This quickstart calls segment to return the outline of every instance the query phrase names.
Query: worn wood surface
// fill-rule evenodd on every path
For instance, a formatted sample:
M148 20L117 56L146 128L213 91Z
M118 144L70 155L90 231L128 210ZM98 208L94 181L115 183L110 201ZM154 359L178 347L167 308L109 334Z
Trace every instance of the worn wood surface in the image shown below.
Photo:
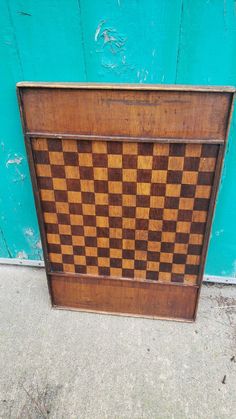
M45 139L32 139L32 149L46 232L51 269L55 271L157 280L165 282L197 283L200 260L219 146L219 145L139 143L108 141L67 140Z
M50 275L52 289L53 303L56 307L63 308L79 309L80 310L119 314L158 318L166 318L179 320L192 321L194 318L198 287L182 286L145 282L116 279L88 277L61 276L54 274Z
M113 135L143 137L179 138L184 139L224 140L227 126L228 114L233 94L229 92L196 92L167 90L150 90L133 90L131 85L129 90L123 90L118 87L114 90L94 87L90 89L81 89L79 84L72 95L70 89L51 88L25 87L21 85L23 99L25 104L25 112L26 128L28 132L42 132L67 134L104 135Z
M132 85L123 89L118 86L90 86L82 85L48 87L26 86L20 83L18 90L23 127L25 131L30 165L43 242L50 290L53 305L107 312L194 320L206 255L214 206L222 164L233 97L233 90L205 91L183 87L176 92L173 87L167 88L132 90Z

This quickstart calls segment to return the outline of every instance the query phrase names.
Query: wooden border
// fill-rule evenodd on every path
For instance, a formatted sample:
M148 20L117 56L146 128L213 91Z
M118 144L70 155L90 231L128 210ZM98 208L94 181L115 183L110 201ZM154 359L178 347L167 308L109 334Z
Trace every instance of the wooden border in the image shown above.
M119 136L111 135L113 136L91 135L86 135L57 133L53 134L52 133L36 132L32 132L26 131L26 135L31 139L36 138L61 139L80 140L85 140L108 141L119 141L123 142L125 141L130 142L167 143L187 143L206 144L206 141L206 140L200 138L198 139L184 138L186 139L178 138L165 138L159 137L155 138L151 137L133 137ZM225 140L217 139L207 139L207 144L224 144Z
M207 252L209 244L212 225L216 206L217 196L219 190L219 186L221 178L221 172L222 174L225 153L228 142L229 134L234 108L236 93L234 92L232 97L231 106L229 111L227 129L226 136L224 144L220 146L215 174L212 194L210 204L208 211L207 224L206 228L201 261L198 279L199 288L197 298L196 306L194 316L194 320L196 320L198 306L203 278L204 270L206 262Z
M134 315L139 317L166 318L193 321L194 317L198 287L185 285L181 286L174 284L166 284L157 282L107 278L84 275L75 275L50 273L53 301L53 305L60 308L72 308L84 311L110 313L118 315L121 314L130 316Z
M47 279L48 289L49 290L51 305L52 303L52 295L51 282L48 273L50 270L50 266L48 253L47 246L46 233L44 224L43 215L38 187L34 161L31 144L30 138L25 129L25 123L23 107L23 103L20 89L17 89L17 96L19 105L21 121L24 135L26 151L27 155L30 172L31 179L36 211L37 215L42 245L43 254L45 263L45 267Z
M16 84L17 88L27 87L38 88L46 88L79 89L103 89L107 90L111 89L126 90L162 90L171 91L208 92L235 92L236 88L233 86L203 86L201 85L197 86L189 85L155 84L146 84L130 83L132 84L124 83L100 83L92 82L88 83L84 82L34 82L19 82Z
M137 136L141 141L160 140L175 141L208 142L219 143L225 141L228 113L232 96L232 88L211 88L205 89L198 87L186 88L186 86L144 86L140 89L135 85L66 84L32 84L22 83L16 87L20 89L25 108L25 127L27 134L40 135L44 134L49 135L69 136L74 139L77 135L88 137L90 135L98 139L107 136L117 140L125 140L125 136L136 142ZM112 108L114 112L112 124L107 124L107 116ZM58 109L64 109L63 113Z
M84 83L44 83L22 82L17 84L17 92L29 166L32 183L42 242L49 290L52 304L54 308L57 301L56 307L82 311L102 312L111 314L169 319L170 320L195 321L197 309L210 234L211 227L225 151L233 109L233 105L236 91L234 87L167 85L112 84ZM85 139L92 138L98 140L135 141L172 143L196 143L219 144L220 149L218 154L217 163L205 234L199 274L198 285L194 286L179 284L160 283L156 281L139 281L127 279L119 279L78 275L55 273L50 272L50 265L48 256L46 235L43 218L31 145L31 139L37 137L52 138ZM227 120L227 131L225 140L213 139L208 140L202 139L160 138L123 137L117 136L104 136L69 134L55 134L39 132L27 132L24 117L24 107L20 89L25 87L40 88L85 89L106 89L129 90L155 90L201 92L232 92L232 99ZM84 291L93 294L94 287L101 286L103 295L108 296L110 291L114 286L114 280L116 285L122 285L118 290L128 289L135 293L136 298L140 298L139 313L129 312L130 301L128 297L129 304L112 308L109 304L103 308L95 307L91 308L91 303L79 308L78 301L73 301L73 307L70 306L70 302L62 304L60 297L62 288L66 294L70 295L72 284L76 284L76 296L83 299ZM140 289L155 289L154 296L149 292L151 299L150 308L151 312L146 315L141 306ZM177 295L185 294L186 306L183 304L176 308L173 302ZM169 315L165 313L167 301L171 301ZM167 296L161 303L159 298L160 294ZM96 295L95 302L99 301L99 291ZM190 311L186 312L188 303ZM119 302L123 304L121 296Z

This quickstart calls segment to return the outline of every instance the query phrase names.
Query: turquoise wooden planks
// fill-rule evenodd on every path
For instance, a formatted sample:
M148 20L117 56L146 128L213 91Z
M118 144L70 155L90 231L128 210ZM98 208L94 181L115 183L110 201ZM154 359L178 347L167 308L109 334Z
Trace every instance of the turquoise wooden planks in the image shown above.
M80 23L80 12L77 0L55 0L35 2L28 0L20 1L14 0L9 2L9 11L15 36L18 46L24 80L43 80L68 81L85 80L82 41L82 35Z
M159 0L101 0L97 2L90 0L44 0L37 2L26 0L3 0L1 4L0 23L0 86L1 97L5 99L0 104L0 162L1 178L5 180L1 186L0 203L1 207L0 228L0 257L40 259L42 255L27 163L19 119L15 90L15 83L20 80L47 81L90 81L113 82L168 83L231 85L236 85L236 9L234 0L217 1L201 0L175 0L171 1ZM234 181L234 162L236 158L236 115L233 121L211 239L206 270L207 274L236 276L236 247L234 242L236 203L236 187Z
M39 234L23 138L21 128L15 86L16 82L22 80L84 80L84 68L83 55L81 51L81 34L79 20L79 11L77 1L45 1L39 2L23 1L9 1L4 0L1 4L0 23L1 41L0 45L1 51L0 64L1 68L0 81L1 98L5 98L0 103L0 115L1 137L0 141L1 177L5 181L1 188L1 213L0 226L2 234L0 257L5 257L35 259L42 259L42 252L39 238Z
M0 22L0 36L1 40L0 45L0 89L1 93L0 110L0 125L1 129L0 140L0 171L1 177L0 202L1 212L0 223L1 239L0 241L1 257L21 258L26 257L33 259L41 258L41 251L39 237L38 227L31 189L31 185L21 130L19 114L16 97L15 88L15 83L23 77L22 67L20 62L18 46L7 3L3 2L1 5Z
M80 1L81 9L81 19L83 30L84 48L87 76L89 81L148 83L173 83L175 79L176 67L176 58L178 46L178 37L181 14L181 1L168 1L162 0L149 2L132 0L128 1L120 0L112 0L96 2L92 0Z
M189 84L236 85L236 14L235 1L213 1L197 0L193 2L189 0L183 0L182 19L180 31L180 39L176 82ZM236 150L236 113L234 113L227 150L222 178L214 220L208 254L206 269L206 274L236 277L236 246L235 242L236 226L235 222L236 208L236 191L235 172Z

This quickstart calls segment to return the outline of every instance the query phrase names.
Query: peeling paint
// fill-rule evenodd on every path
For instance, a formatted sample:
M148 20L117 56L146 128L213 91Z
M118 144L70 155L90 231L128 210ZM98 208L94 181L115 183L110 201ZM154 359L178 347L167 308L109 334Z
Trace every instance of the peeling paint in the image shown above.
M108 46L109 50L114 54L120 53L126 42L126 37L125 39L124 35L118 33L116 29L110 27L104 26L106 22L106 20L101 20L98 25L96 29L94 38L96 42L100 44L101 48Z
M116 38L114 36L110 35L109 30L104 30L102 34L104 39L104 44L108 43L109 42L115 41L116 43Z
M224 229L219 229L221 230L217 230L215 233L216 236L219 236L224 233Z
M99 41L98 40L99 35L102 27L103 25L106 21L104 20L102 20L98 25L95 32L95 42Z
M236 277L236 260L234 260L233 265L233 270L231 274L232 277Z
M118 75L122 75L128 71L133 71L135 66L127 62L127 58L125 53L126 47L127 37L116 29L108 25L107 21L104 19L99 22L96 28L94 38L95 42L97 45L95 52L102 55L100 62L101 66L107 70L114 73Z
M118 67L118 64L114 63L110 63L102 62L101 65L105 68L110 69L114 69Z
M16 258L23 259L28 259L28 256L24 250L20 251L17 253Z
M28 227L23 230L24 235L29 243L30 243L31 246L35 246L35 234L34 230L30 227Z
M36 258L41 260L43 259L42 254L42 244L40 239L38 233L35 233L34 229L30 227L26 227L23 231L25 239L26 239L32 252Z
M6 162L6 168L10 168L8 167L11 166L13 167L15 171L16 177L11 180L15 183L22 182L26 179L26 175L22 173L21 172L19 168L19 167L24 159L24 157L16 154L16 152L12 158L11 154L8 154L8 159Z
M42 244L41 240L38 240L35 245L36 248L38 249L42 249Z
M139 83L143 83L146 82L149 72L148 70L142 69L137 71L137 76Z
M29 236L33 236L34 234L34 232L32 228L26 228L24 231L25 235Z
M7 163L6 161L6 165L7 169L9 165L14 164L18 165L21 164L21 163L23 159L23 157L19 157L16 155L15 154L15 158L11 159L8 159Z
M26 179L26 175L21 173L17 168L16 170L16 174L17 172L18 177L14 179L13 180L14 183L22 182Z

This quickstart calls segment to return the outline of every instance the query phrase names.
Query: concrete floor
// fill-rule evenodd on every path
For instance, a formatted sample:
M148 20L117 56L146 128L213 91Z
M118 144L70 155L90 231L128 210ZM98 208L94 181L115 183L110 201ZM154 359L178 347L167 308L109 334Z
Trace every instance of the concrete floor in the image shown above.
M177 419L190 418L236 418L236 412L236 288L231 286L203 286L197 322L193 324L181 323L54 310L50 307L44 270L30 268L1 266L0 271L0 325L1 329L0 372L0 417L4 419L12 418L99 419L145 418L158 419L172 418Z

